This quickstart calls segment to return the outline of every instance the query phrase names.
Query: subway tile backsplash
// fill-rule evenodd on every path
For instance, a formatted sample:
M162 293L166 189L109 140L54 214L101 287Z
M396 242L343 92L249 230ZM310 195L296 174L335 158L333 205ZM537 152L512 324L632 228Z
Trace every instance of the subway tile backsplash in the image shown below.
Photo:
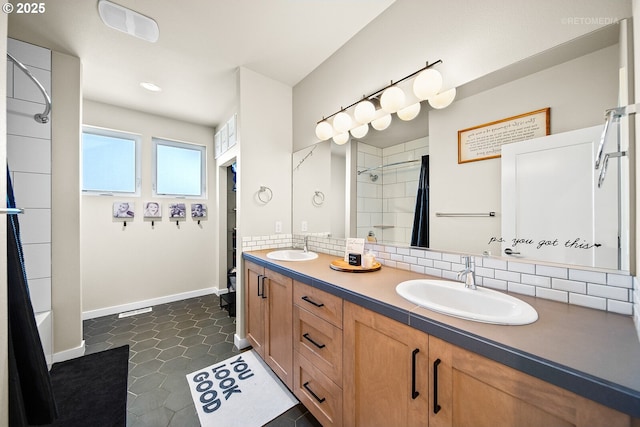
M640 298L637 279L629 275L590 270L505 260L476 256L476 278L479 285L491 288L627 315L633 315L636 327L640 335L640 315L638 305ZM378 261L387 266L448 279L456 280L457 273L462 267L461 255L435 251L367 243L366 248L374 253ZM303 235L282 235L243 238L243 250L250 250L302 246ZM310 250L343 257L345 243L344 239L331 238L321 233L316 235L309 235L308 242Z

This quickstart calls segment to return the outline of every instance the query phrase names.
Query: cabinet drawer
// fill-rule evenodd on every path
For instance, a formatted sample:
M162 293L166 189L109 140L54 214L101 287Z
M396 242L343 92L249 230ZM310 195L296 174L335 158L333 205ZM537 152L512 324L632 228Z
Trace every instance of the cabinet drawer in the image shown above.
M310 362L302 356L298 352L294 352L294 394L324 427L331 426L342 426L342 414L343 400L342 389L339 387Z
M294 280L294 303L321 318L342 329L343 306L342 299L323 291Z
M328 322L319 318L313 314L297 306L294 306L294 351L297 351L338 385L342 387L342 330Z

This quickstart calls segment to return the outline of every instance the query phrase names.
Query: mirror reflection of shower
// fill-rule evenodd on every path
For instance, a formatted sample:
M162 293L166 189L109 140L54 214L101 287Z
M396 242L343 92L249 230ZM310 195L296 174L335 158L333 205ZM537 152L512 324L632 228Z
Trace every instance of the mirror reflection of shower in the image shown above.
M386 148L379 148L359 141L358 145L357 178L357 236L370 242L379 241L398 243L407 245L411 242L422 156L428 154L428 136Z

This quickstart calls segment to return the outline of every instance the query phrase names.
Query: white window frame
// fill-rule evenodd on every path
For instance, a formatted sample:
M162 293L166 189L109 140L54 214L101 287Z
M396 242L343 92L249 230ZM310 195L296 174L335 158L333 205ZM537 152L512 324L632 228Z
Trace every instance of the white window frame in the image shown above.
M119 195L132 197L136 197L140 196L141 186L141 155L142 135L134 133L86 125L82 125L82 134L87 133L95 135L125 139L130 139L134 141L135 149L135 190L132 192L97 190L84 190L84 182L81 182L81 193L84 195L89 195L108 196ZM81 151L81 164L84 169L84 160L83 156L84 150L82 146ZM84 143L81 138L81 143Z
M186 199L206 199L207 195L207 171L206 146L204 145L187 142L172 140L160 137L152 137L152 192L154 197L164 197ZM200 187L201 191L201 195L172 194L162 193L158 193L157 188L157 145L171 146L170 147L185 149L200 151L201 155Z

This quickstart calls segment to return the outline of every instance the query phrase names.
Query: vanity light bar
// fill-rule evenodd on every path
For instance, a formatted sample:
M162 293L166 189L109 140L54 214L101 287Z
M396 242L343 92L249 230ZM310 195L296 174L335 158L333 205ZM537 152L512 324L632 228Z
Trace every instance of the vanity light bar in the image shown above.
M318 124L324 121L333 117L339 113L344 111L354 106L360 102L365 99L370 99L383 92L387 89L400 83L410 78L415 76L421 72L434 66L442 62L442 60L438 60L430 64L427 61L426 66L394 82L393 81L388 85L354 102L346 107L342 108L330 115L325 117L317 122Z

